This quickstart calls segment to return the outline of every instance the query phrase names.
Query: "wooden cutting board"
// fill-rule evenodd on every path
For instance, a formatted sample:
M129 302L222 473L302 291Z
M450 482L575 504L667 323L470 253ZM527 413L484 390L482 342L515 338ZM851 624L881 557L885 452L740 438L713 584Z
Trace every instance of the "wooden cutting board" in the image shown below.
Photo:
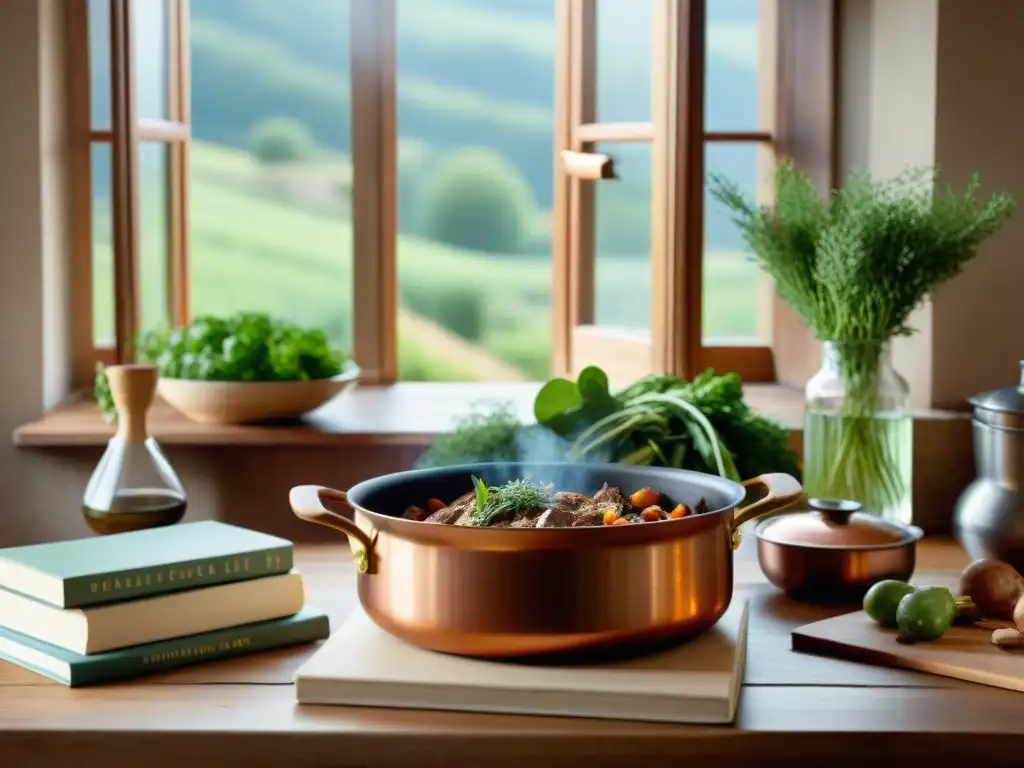
M792 646L794 650L879 665L910 669L1016 691L1024 691L1024 650L1010 651L1003 650L990 643L993 629L1011 626L1009 622L987 622L973 626L955 626L936 642L905 645L896 641L896 630L884 628L875 623L862 610L805 625L792 631Z

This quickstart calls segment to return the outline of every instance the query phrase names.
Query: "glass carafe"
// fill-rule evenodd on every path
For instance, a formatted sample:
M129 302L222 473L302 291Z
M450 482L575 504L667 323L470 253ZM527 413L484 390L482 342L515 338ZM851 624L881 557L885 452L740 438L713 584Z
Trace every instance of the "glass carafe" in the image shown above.
M155 394L158 372L154 365L117 365L105 368L110 390L117 412L117 432L108 442L106 450L88 482L83 499L83 514L91 530L102 535L170 525L182 520L187 506L187 498L176 473L154 439L148 434L146 416Z

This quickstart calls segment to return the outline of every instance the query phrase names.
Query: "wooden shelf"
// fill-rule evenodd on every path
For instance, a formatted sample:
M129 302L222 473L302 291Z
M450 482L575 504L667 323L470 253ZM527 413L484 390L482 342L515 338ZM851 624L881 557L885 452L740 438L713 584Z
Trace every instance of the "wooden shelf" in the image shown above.
M539 383L400 383L382 387L360 386L344 394L300 420L261 425L215 425L194 423L159 399L153 406L149 418L151 433L160 444L208 446L343 445L429 445L438 434L449 429L457 417L468 412L475 402L509 402L523 421L532 421L532 407ZM104 445L113 434L113 426L104 422L94 400L81 395L35 421L20 426L13 432L14 445L26 447L67 447ZM776 418L796 430L802 420L802 395L797 391L771 385L749 385L745 395L753 407Z
M539 384L496 384L400 383L384 387L356 387L299 420L259 425L218 425L195 423L159 399L149 413L150 434L161 444L218 446L239 445L269 446L280 445L429 445L438 434L448 429L459 415L467 413L475 402L500 401L509 403L525 421L532 419L532 406ZM13 434L14 445L29 447L67 447L104 445L114 433L113 427L104 421L95 402L83 395L55 409L40 419L18 427Z
M359 386L299 420L253 425L213 425L193 422L158 398L149 414L150 432L161 444L209 446L342 445L388 445L427 446L477 403L507 402L524 422L533 421L533 403L540 383L408 383L385 386ZM67 447L104 445L115 430L104 421L92 397L80 394L37 420L14 429L13 444L25 447ZM779 421L791 431L791 445L798 450L803 418L803 392L776 384L749 384L744 387L745 399L753 409ZM927 435L937 437L950 428L961 430L969 422L970 414L963 412L928 410L915 413L915 421Z

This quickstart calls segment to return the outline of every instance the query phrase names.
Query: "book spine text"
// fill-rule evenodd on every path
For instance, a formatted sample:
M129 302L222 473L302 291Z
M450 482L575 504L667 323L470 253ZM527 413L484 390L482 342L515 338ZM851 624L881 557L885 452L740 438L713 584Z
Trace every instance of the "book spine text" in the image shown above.
M329 619L325 614L308 620L283 624L269 622L176 639L158 644L159 648L126 649L103 655L108 658L91 660L74 664L70 684L74 687L132 678L193 664L236 656L323 639L329 635Z
M227 556L171 563L140 570L96 574L69 579L65 583L65 608L71 608L98 605L166 593L285 573L293 567L293 550L291 544L277 548Z

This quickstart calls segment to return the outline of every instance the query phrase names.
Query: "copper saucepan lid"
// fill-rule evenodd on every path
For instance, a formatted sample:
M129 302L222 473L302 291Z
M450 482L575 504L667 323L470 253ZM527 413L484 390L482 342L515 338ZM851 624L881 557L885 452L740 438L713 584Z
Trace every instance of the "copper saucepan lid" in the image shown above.
M763 520L754 530L758 539L775 544L813 549L842 550L880 549L907 545L921 538L924 533L917 526L903 526L864 512L861 504L855 501L811 498L806 502L810 510L785 513Z

